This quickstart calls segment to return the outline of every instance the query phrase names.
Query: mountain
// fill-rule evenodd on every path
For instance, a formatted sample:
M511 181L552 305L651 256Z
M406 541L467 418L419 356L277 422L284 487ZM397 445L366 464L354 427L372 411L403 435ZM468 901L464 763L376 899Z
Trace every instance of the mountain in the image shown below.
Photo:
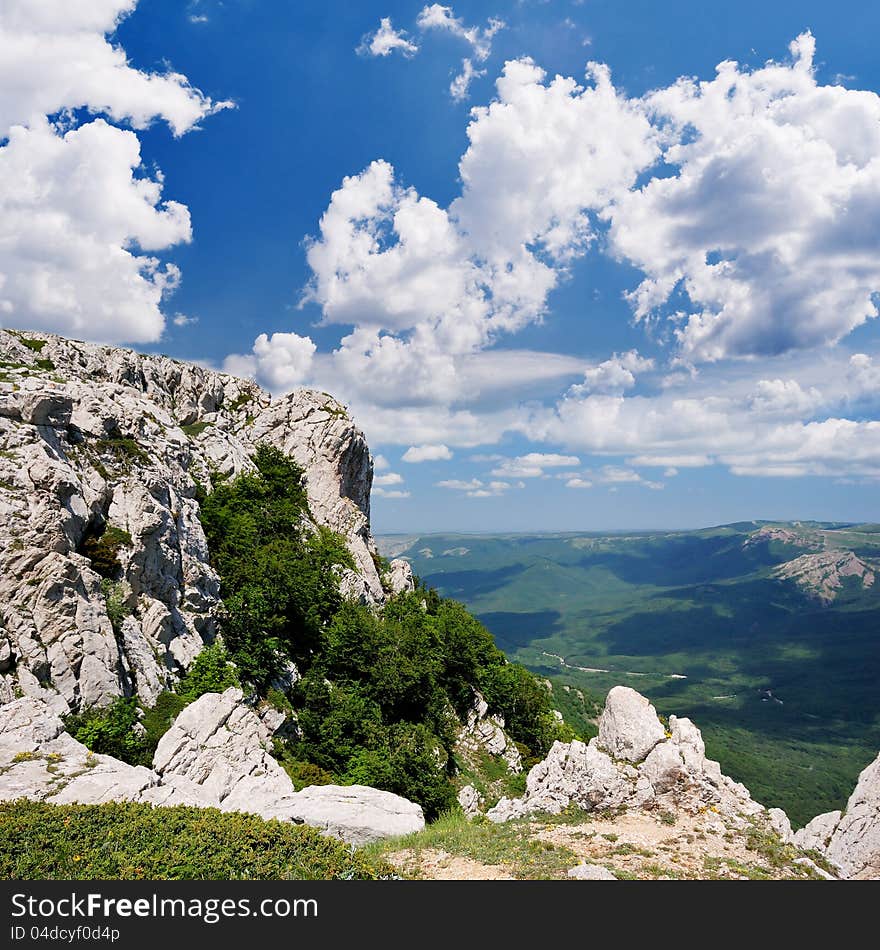
M478 839L499 867L523 858L516 875L586 878L635 873L610 861L572 864L587 852L540 838L552 818L587 839L586 825L611 821L688 826L671 850L683 858L692 838L711 835L714 850L677 866L645 865L636 876L871 877L878 873L877 765L865 769L843 813L821 814L795 834L785 813L767 808L705 755L700 731L679 713L662 722L647 698L619 685L604 700L576 684L595 675L620 680L638 671L593 674L555 644L523 639L529 621L499 626L498 642L539 656L539 677L510 661L467 609L414 577L409 559L384 560L369 529L372 460L364 437L343 406L327 394L303 390L275 399L250 382L165 358L4 329L0 344L0 877L361 877L428 876L410 861L442 841L449 854L470 852ZM559 618L591 589L577 578L585 557L610 615L628 590L631 610L643 610L655 595L660 615L705 593L704 617L712 613L709 590L754 585L752 611L772 586L776 602L806 604L818 616L867 613L876 593L871 531L840 526L758 526L673 538L567 538L574 562L555 566L548 553L560 539L536 541L526 564L508 565L497 545L461 538L449 544L406 539L401 552L458 566L480 549L498 561L489 573L457 571L455 585L500 598L508 621L524 603L516 579L549 576ZM708 651L691 632L670 677L657 664L644 679L664 701L663 684L689 684ZM727 841L760 858L757 865L728 864ZM738 645L736 613L714 633ZM270 840L277 855L249 860L242 842L262 853ZM658 583L658 557L673 586ZM764 686L767 708L784 703ZM643 544L641 555L620 545ZM817 731L837 728L822 718Z
M880 530L876 525L746 522L695 531L513 535L440 535L379 537L380 551L408 560L416 574L444 595L459 598L484 622L508 655L541 674L580 690L599 704L609 688L623 682L648 694L663 713L689 716L702 726L709 750L737 780L744 782L761 801L784 808L799 825L821 810L843 807L861 771L880 747L880 587L874 580L880 560Z

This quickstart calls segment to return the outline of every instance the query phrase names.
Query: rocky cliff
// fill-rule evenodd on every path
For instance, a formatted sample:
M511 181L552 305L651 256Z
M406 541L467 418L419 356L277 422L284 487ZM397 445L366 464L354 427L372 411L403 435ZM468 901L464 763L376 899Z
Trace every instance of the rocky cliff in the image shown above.
M0 703L22 695L40 699L62 714L135 693L148 704L184 671L205 644L214 638L219 591L199 519L199 496L217 475L233 475L254 467L251 458L258 443L267 442L292 455L305 470L309 504L314 520L343 535L357 568L340 579L346 594L375 604L384 598L369 521L373 465L364 436L338 402L326 394L303 390L275 400L251 382L166 358L70 341L57 337L0 330ZM110 596L124 602L126 618L115 628L108 611L108 591L95 567L95 556L118 558L120 578ZM404 564L394 566L394 587L411 583Z

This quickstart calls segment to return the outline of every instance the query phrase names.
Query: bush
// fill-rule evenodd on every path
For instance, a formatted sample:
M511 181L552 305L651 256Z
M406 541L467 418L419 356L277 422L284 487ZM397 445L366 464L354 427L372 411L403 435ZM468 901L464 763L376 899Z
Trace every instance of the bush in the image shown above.
M188 704L208 692L221 693L231 687L240 687L240 682L236 668L230 659L223 644L217 642L206 647L199 653L186 673L181 679L175 692Z
M150 764L152 754L148 747L144 736L133 729L138 722L138 707L135 699L121 697L105 708L90 708L79 714L68 716L65 720L65 727L70 734L93 752L112 756L132 764Z
M113 580L117 578L121 571L121 564L118 557L119 551L124 547L130 547L133 543L131 535L126 531L110 524L106 524L87 532L80 545L78 551L92 562L93 569L104 579Z
M525 667L509 663L503 666L492 667L483 675L481 683L484 695L490 707L502 715L509 734L516 740L525 745L532 754L539 756L544 754L557 736L557 724L552 712L549 691Z
M112 627L115 634L119 635L125 618L133 613L127 602L131 592L129 587L123 582L114 582L105 576L101 583L101 590L105 600L106 611Z
M158 808L139 803L113 803L101 805L53 805L24 801L0 803L0 879L33 880L193 880L255 879L263 880L374 879L393 875L393 869L305 826L263 820L255 816L188 807Z

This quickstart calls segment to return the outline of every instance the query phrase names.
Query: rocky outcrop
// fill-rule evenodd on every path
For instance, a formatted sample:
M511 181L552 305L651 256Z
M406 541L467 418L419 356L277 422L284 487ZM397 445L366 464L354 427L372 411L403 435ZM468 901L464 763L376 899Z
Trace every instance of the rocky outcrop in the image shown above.
M409 562L403 559L395 559L390 562L390 569L385 579L388 588L391 594L397 594L409 592L414 590L415 582L412 568Z
M484 753L502 758L507 765L508 771L514 774L522 772L522 759L518 748L507 736L504 730L505 724L503 717L498 714L490 714L488 704L485 699L479 692L475 692L473 704L467 715L466 721L460 728L457 743L457 751L467 759L476 754Z
M845 578L855 578L865 589L874 585L876 566L863 560L852 551L842 550L832 550L814 554L806 554L778 566L773 572L773 576L781 580L793 580L807 595L823 604L829 604L834 601L843 585Z
M284 449L304 467L310 508L315 521L343 535L356 565L341 589L366 602L379 603L385 595L374 562L376 551L369 527L372 463L365 439L341 405L326 394L302 390L274 400L252 382L162 357L76 342L44 334L29 336L0 329L0 704L24 695L42 700L61 713L107 703L117 696L137 694L147 705L181 674L216 633L214 618L219 596L218 579L209 564L198 499L200 491L210 487L212 471L230 475L251 469L256 444L264 441ZM112 539L119 570L110 590L95 569L93 544L101 537ZM112 622L106 604L111 596L119 606ZM397 567L395 584L406 585L405 571Z
M610 690L606 700L605 710L599 722L599 744L615 758L635 762L642 761L654 747L665 738L665 731L657 716L656 711L647 699L629 687L617 686Z
M692 813L709 808L737 822L763 811L744 787L721 773L720 764L706 758L701 732L687 719L670 716L668 735L648 700L626 687L616 687L610 691L599 724L599 736L588 742L554 743L547 757L530 770L524 796L519 799L502 799L486 816L497 822L541 812L557 814L572 804L588 811L621 808L667 807Z
M862 771L844 812L835 811L818 816L794 835L794 842L803 849L818 851L842 871L843 876L853 879L880 879L880 754L876 759Z
M158 745L151 768L132 766L108 756L95 755L64 731L63 721L41 701L27 696L0 707L0 800L33 799L58 804L99 804L111 801L142 801L163 806L186 805L257 814L264 818L305 823L357 846L385 837L409 834L425 827L421 807L392 793L361 786L319 786L296 791L288 775L270 754L271 733L262 719L244 701L240 690L232 688L221 694L207 693L182 711Z

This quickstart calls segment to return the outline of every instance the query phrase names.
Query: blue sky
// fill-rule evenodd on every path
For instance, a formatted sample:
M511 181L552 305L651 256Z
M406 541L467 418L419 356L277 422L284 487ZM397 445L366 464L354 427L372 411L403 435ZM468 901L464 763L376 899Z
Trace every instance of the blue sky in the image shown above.
M584 2L284 3L255 0L85 0L74 13L52 0L39 15L23 0L9 0L0 22L0 220L0 307L2 322L121 343L250 374L277 393L301 384L331 391L351 406L378 459L372 518L376 531L612 529L697 526L753 518L878 520L880 352L874 308L880 280L880 74L874 44L880 13L862 4Z

